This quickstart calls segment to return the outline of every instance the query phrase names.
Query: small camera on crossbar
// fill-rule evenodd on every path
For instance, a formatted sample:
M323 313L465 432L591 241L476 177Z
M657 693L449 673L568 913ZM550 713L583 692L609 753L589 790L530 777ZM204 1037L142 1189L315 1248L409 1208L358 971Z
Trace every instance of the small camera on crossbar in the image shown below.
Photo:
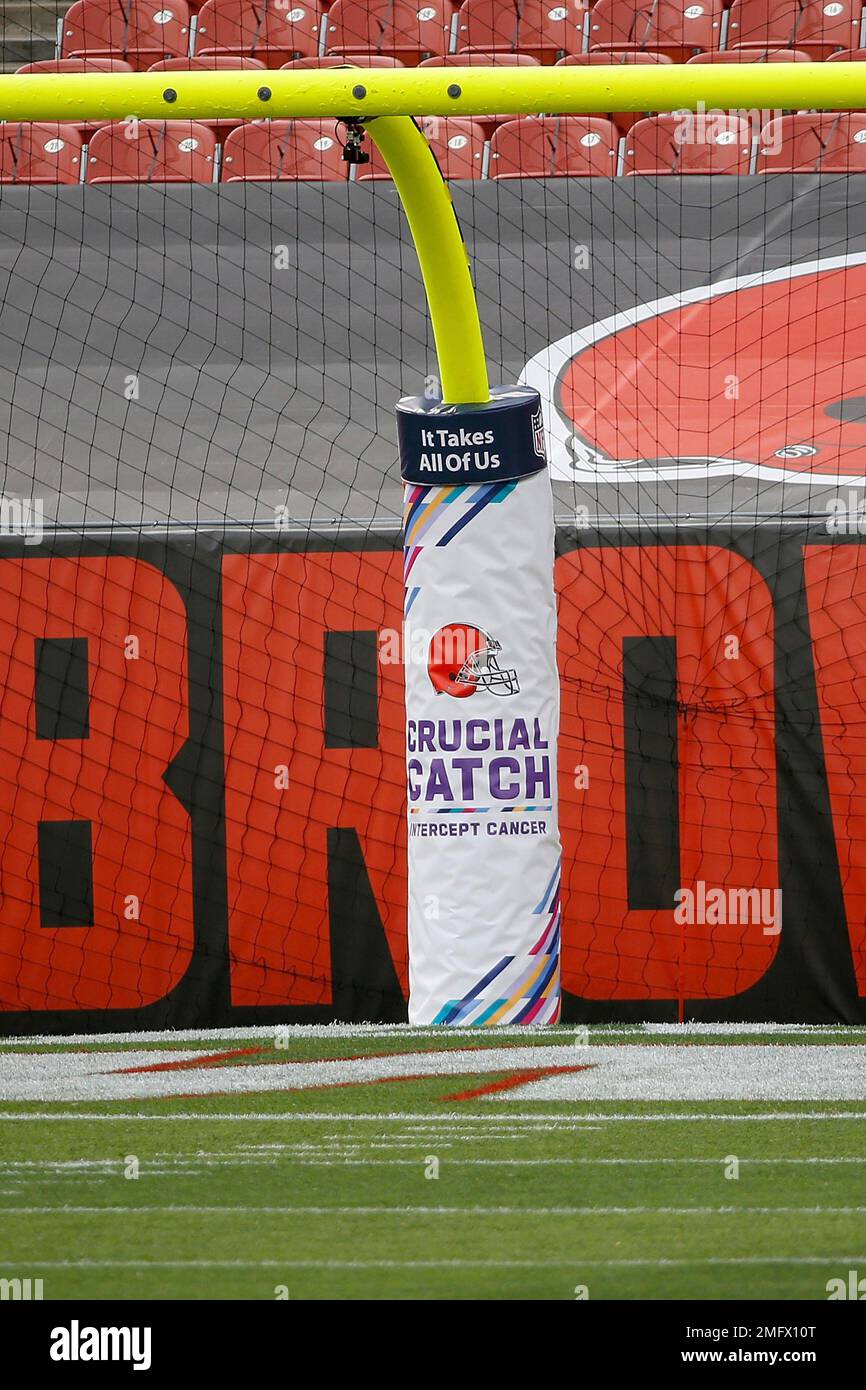
M367 135L362 126L355 122L347 122L347 130L342 157L343 161L351 165L363 165L370 163L370 153L362 147Z

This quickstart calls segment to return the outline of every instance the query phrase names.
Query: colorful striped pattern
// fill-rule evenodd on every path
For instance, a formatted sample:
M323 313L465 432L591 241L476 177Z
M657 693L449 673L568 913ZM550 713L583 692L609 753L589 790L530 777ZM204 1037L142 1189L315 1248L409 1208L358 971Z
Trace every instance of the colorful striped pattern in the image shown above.
M555 897L558 897L561 871L561 861L559 861L555 870L548 883L543 896L539 903L533 910L533 915L538 915L545 911L549 902L553 901Z
M425 542L430 540L430 532L440 520L445 523L444 533L432 543L439 547L447 545L489 505L502 502L516 487L516 481L500 483L431 487L423 485L413 485L405 487L404 544L404 578L407 582ZM469 508L448 525L451 513L442 510L454 506L459 501Z
M537 1024L558 1022L560 1007L560 946L561 942L560 869L558 865L534 914L545 913L547 918L543 932L526 956L505 956L461 999L447 1001L432 1022L438 1024L461 1024L475 1026L491 1026L502 1023Z

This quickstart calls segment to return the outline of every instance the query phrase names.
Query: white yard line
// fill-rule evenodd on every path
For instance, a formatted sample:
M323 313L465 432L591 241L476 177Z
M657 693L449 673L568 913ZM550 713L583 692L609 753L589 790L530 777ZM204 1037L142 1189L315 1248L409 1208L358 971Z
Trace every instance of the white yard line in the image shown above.
M219 1215L228 1214L285 1216L289 1217L356 1216L394 1217L401 1220L408 1216L476 1216L591 1217L664 1215L675 1216L742 1215L746 1216L805 1215L865 1215L866 1206L651 1206L496 1206L492 1207L470 1206L261 1206L226 1205L210 1206L188 1205L120 1206L0 1206L0 1216L16 1215L27 1216L106 1215L138 1216L169 1215Z
M159 1172L174 1172L178 1167L211 1165L254 1166L284 1159L291 1163L367 1161L363 1152L357 1146L349 1153L316 1152L316 1145L303 1145L296 1149L280 1146L268 1146L268 1153L256 1154L203 1151L178 1156L160 1153L139 1160L149 1176ZM592 1166L726 1165L730 1159L720 1156L611 1157L575 1156L558 1156L531 1158L461 1158L446 1154L442 1162L449 1165L526 1164L563 1163ZM26 1176L26 1169L60 1175L65 1171L76 1177L92 1168L103 1168L108 1176L123 1169L125 1160L121 1158L85 1160L0 1160L0 1174ZM748 1157L740 1155L737 1160L741 1166L866 1164L866 1155ZM370 1159L371 1164L406 1164L416 1167L424 1161L423 1155L409 1159Z
M252 1268L342 1270L396 1269L490 1269L513 1268L539 1269L556 1268L586 1268L663 1267L800 1265L819 1266L857 1265L866 1262L866 1253L854 1254L843 1253L824 1256L766 1256L668 1258L560 1259L548 1256L538 1260L468 1260L459 1258L432 1260L319 1260L266 1259L246 1260L39 1260L29 1259L12 1264L6 1259L5 1267L35 1269L163 1269L216 1268L229 1269Z
M442 1166L454 1167L459 1166L512 1167L580 1166L584 1162L583 1158L570 1157L506 1158L456 1158L448 1156L442 1159ZM289 1160L294 1166L305 1166L326 1168L349 1167L381 1167L404 1166L415 1168L421 1166L422 1159L397 1158L393 1159L359 1157L360 1158L293 1158ZM713 1161L719 1166L724 1166L722 1158ZM631 1161L624 1158L623 1165L628 1166ZM743 1159L743 1164L756 1161ZM864 1162L859 1159L851 1161Z
M549 1112L491 1114L486 1105L482 1111L444 1111L434 1115L422 1112L339 1114L332 1112L178 1112L164 1115L128 1112L100 1113L78 1112L0 1112L0 1122L40 1121L115 1122L140 1122L151 1124L182 1122L268 1122L273 1123L302 1122L355 1123L416 1123L420 1125L441 1125L453 1129L456 1124L485 1122L485 1125L523 1123L546 1131L553 1125L563 1128L578 1129L604 1122L685 1122L698 1121L739 1122L857 1120L866 1123L866 1108L859 1111L783 1111L748 1114L707 1112L679 1113L590 1113L579 1116Z

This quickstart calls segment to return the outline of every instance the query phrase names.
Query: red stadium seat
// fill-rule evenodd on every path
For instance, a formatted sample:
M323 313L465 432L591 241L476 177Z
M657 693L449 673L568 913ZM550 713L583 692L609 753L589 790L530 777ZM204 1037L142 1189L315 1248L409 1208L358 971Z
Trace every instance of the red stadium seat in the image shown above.
M131 64L124 59L114 58L86 58L73 57L62 59L40 60L23 66L17 69L17 74L39 74L97 72L123 72L128 73L133 71Z
M720 47L723 7L721 0L638 0L599 0L590 15L589 32L589 46L591 50L602 48L625 48L659 50L679 59L687 57L696 50L710 50Z
M781 0L734 0L730 11L727 45L777 46L807 50L822 58L835 49L856 46L860 39L861 0Z
M584 44L584 26L588 9L578 0L566 0L560 4L553 4L551 0L464 0L458 15L456 51L495 53L521 52L550 63L562 54L576 54L582 51Z
M866 61L866 48L855 48L836 52L830 55L827 61L831 62L838 61Z
M295 69L331 69L350 66L361 66L373 68L401 68L405 66L401 60L389 55L359 55L350 59L340 56L330 55L328 56L308 57L291 60L281 65L282 70Z
M420 64L423 69L427 67L488 65L509 66L539 66L538 59L530 55L513 53L500 53L496 54L473 52L431 57ZM477 116L472 119L481 125L488 140L491 136L497 125L506 121L516 119L516 113L504 113L481 117Z
M328 13L326 46L328 54L388 54L417 60L421 55L444 54L448 51L453 10L451 4L440 0L378 0L335 0Z
M0 123L0 183L55 184L76 184L80 181L83 159L83 142L78 128L73 125L48 122L27 124Z
M86 178L88 184L108 182L188 182L207 183L213 180L216 143L214 133L205 125L190 121L129 121L112 124L96 132L90 142Z
M271 67L278 66L295 56L313 57L318 55L324 15L318 0L303 0L295 6L284 0L207 0L198 14L195 42L195 55L228 54L258 58Z
M606 50L567 56L558 60L556 67L569 66L612 65L617 64L632 65L669 64L674 61L671 57L660 52L631 49L604 49Z
M187 55L190 43L190 15L186 0L159 0L76 0L63 19L61 57L125 58L136 68L143 69L162 58Z
M661 53L632 50L605 50L607 51L570 56L560 59L556 66L607 66L617 64L634 65L671 64L674 60L669 56ZM625 134L646 113L634 112L617 112L615 113L601 113L614 123L619 131Z
M812 62L812 55L804 51L778 48L740 47L731 50L698 54L688 60L688 64L741 63Z
M176 71L251 70L265 71L265 63L259 59L222 54L213 54L205 56L171 58L151 65L150 72Z
M610 121L600 117L588 116L534 117L530 116L506 123L494 131L490 152L490 176L497 179L528 177L609 176L616 173L618 134Z
M77 0L64 16L61 33L61 57L124 57L127 51L129 32L129 13L111 0Z
M346 180L350 166L342 160L343 143L335 128L337 123L333 119L322 121L258 121L249 123L231 132L224 144L221 178L223 182L262 180L328 181Z
M475 119L421 117L419 123L436 157L440 170L446 179L472 179L482 177L486 139L483 125ZM356 177L360 181L391 178L382 158L373 146L370 152L372 157L369 165L359 167Z
M449 66L467 67L475 65L488 66L539 66L539 60L530 54L513 52L475 51L433 56L420 63L419 67L423 68Z
M624 170L625 174L671 174L686 175L725 174L744 175L749 173L751 150L751 135L748 121L739 117L715 114L708 115L686 113L677 115L661 115L649 117L635 124L627 138Z
M761 132L756 171L765 173L782 172L838 173L845 172L866 172L866 113L817 113L802 112L775 118L768 122Z

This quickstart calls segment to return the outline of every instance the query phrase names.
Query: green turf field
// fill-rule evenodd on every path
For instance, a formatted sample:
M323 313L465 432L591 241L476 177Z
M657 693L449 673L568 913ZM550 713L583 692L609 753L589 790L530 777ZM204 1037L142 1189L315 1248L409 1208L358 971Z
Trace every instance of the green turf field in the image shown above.
M866 1029L740 1030L562 1029L474 1035L393 1027L385 1029L264 1029L112 1040L0 1043L0 1279L43 1279L44 1298L303 1299L307 1298L826 1299L829 1280L866 1272ZM700 1099L724 1090L756 1094Z

